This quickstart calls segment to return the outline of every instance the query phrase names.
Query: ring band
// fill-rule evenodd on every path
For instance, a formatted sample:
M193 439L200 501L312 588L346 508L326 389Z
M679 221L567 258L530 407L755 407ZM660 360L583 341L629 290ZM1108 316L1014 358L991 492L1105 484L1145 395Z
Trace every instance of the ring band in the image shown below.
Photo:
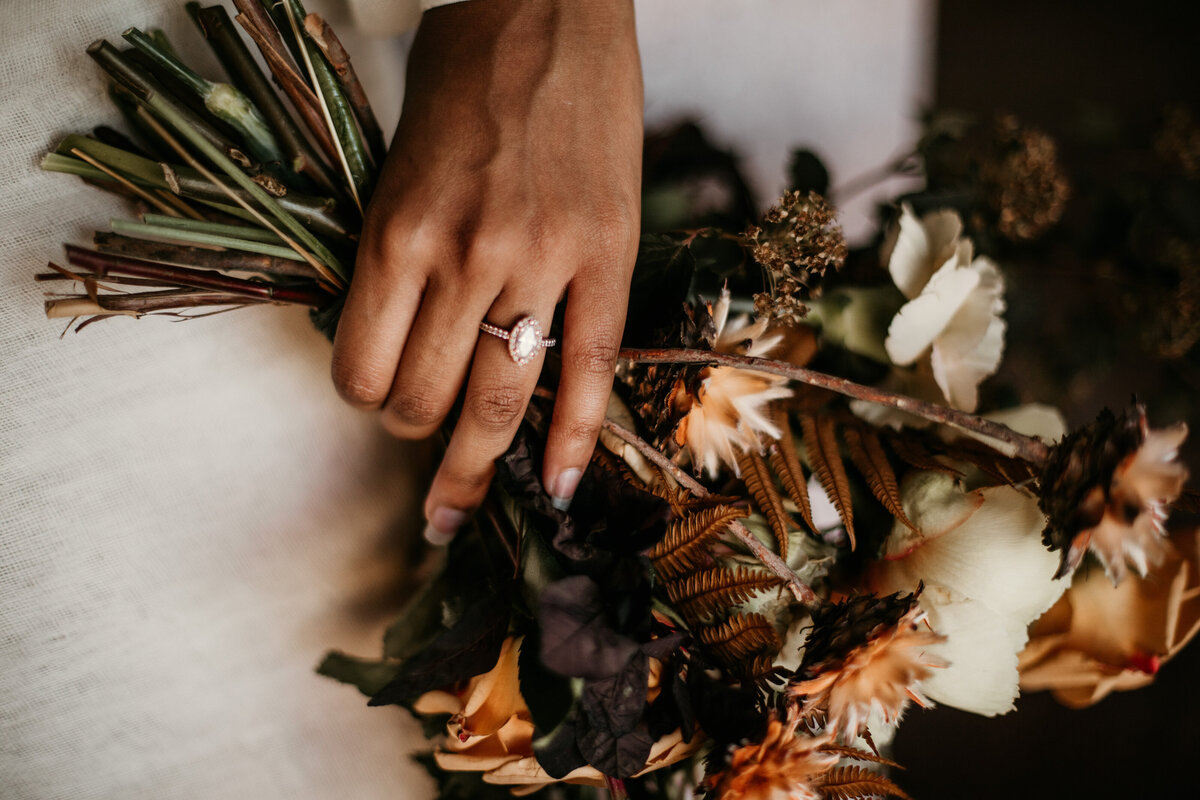
M518 320L510 330L483 321L479 326L481 331L507 341L509 357L518 365L523 365L531 361L541 349L555 346L557 340L544 338L541 327L537 320L529 315Z

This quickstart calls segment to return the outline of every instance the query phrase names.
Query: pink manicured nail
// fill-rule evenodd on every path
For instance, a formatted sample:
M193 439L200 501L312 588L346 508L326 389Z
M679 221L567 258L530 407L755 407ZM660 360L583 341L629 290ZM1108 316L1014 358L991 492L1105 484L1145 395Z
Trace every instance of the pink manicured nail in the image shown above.
M582 470L577 468L570 468L560 472L550 483L549 489L552 505L557 509L563 511L567 510L576 491L582 475Z
M468 515L466 511L452 508L438 506L430 515L424 531L424 537L427 541L436 546L443 546L448 544L454 537L460 527L466 522Z

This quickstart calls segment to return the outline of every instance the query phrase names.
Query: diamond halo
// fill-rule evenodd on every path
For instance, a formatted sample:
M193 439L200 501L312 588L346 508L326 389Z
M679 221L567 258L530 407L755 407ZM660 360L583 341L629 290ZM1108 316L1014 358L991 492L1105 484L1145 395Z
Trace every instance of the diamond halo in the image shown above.
M518 320L510 331L484 322L480 322L480 329L484 332L507 341L507 349L510 357L518 366L531 362L541 349L556 345L556 339L544 339L540 323L531 316L525 316Z

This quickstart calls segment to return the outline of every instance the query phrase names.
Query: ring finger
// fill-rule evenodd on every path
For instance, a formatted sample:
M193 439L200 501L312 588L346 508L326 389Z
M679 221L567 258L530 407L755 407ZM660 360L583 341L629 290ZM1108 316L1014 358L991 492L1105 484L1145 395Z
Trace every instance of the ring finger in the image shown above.
M481 331L476 347L462 412L426 501L427 537L432 541L447 541L466 519L468 512L482 502L494 471L494 461L503 454L512 442L541 370L544 347L537 346L527 364L518 364L510 354L509 342ZM510 331L524 318L536 320L544 333L552 317L557 297L546 297L530 303L531 291L504 291L487 314L486 322ZM533 337L528 334L523 343L529 343Z

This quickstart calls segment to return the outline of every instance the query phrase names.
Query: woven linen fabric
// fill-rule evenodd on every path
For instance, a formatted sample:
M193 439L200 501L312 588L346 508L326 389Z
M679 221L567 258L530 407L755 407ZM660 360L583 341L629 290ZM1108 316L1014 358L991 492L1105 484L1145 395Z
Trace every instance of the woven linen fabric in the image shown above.
M43 318L42 293L56 287L31 280L67 241L87 244L92 230L130 212L121 202L68 176L39 172L35 164L62 134L120 121L84 48L97 37L116 41L127 26L162 27L190 60L220 75L178 0L2 0L0 224L0 800L374 798L428 798L432 784L406 756L424 743L415 724L399 708L369 709L355 690L313 675L312 669L328 647L372 656L397 605L418 532L422 462L412 447L388 440L373 417L342 406L328 382L329 344L311 330L303 311L251 308L196 321L112 319L60 337L66 321ZM927 90L931 1L649 0L639 5L650 123L694 113L724 143L741 150L764 201L780 187L789 145L806 143L828 157L837 180L884 161L915 134L914 111ZM310 8L330 11L386 127L399 117L405 41L355 36L342 9L313 1Z

